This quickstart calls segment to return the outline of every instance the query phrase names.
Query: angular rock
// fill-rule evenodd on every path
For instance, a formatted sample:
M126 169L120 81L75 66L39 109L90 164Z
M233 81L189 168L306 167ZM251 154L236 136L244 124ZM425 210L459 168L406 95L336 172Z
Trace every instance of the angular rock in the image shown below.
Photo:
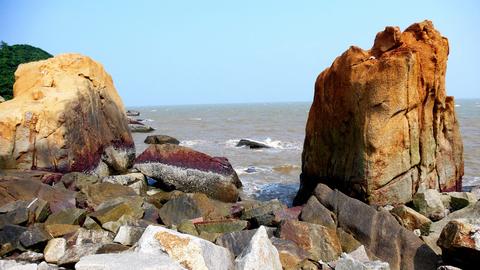
M184 221L180 223L177 227L177 231L182 233L189 234L195 236L199 236L199 234L194 224L191 220L184 220Z
M298 206L294 207L277 210L273 212L274 218L274 222L275 224L279 224L283 221L288 220L298 220L299 217L303 209L303 206Z
M96 252L100 249L102 245L97 243L84 243L86 244L78 245L74 245L70 247L67 248L63 256L59 259L58 260L57 264L60 266L70 266L76 263L83 257L90 255L96 254Z
M305 205L302 211L300 216L300 220L311 223L318 224L324 226L328 228L335 229L336 227L335 219L335 215L318 201L318 200L315 196L311 196Z
M306 201L317 183L321 182L342 190L347 194L376 205L396 204L409 202L417 191L432 189L443 191L460 190L462 177L464 172L463 145L455 112L454 99L446 95L445 88L446 61L449 51L448 40L438 32L429 20L410 25L403 33L390 27L379 33L371 50L366 51L353 45L334 61L332 65L319 75L315 84L315 96L308 118L302 160L301 186L295 201L297 205Z
M178 145L181 143L176 138L166 135L150 135L145 138L144 143L149 144L173 144Z
M26 201L31 202L37 198L48 202L52 213L55 213L63 209L70 208L74 208L76 203L74 193L70 191L60 189L44 184L40 181L31 179L22 179L15 177L8 179L3 179L0 175L0 205L4 205L16 201Z
M114 235L111 233L106 231L100 230L87 230L82 228L77 231L77 232L72 239L74 239L75 245L81 246L82 245L91 243L103 245L101 244L108 244L113 243Z
M232 256L228 250L203 239L189 235L179 233L175 231L158 226L151 225L147 227L144 233L138 242L137 252L152 254L160 254L163 249L172 259L188 269L207 269L212 270L233 269Z
M136 123L129 123L128 126L129 130L133 133L135 132L138 133L146 133L154 131L155 129L151 127L138 122Z
M205 194L197 193L192 194L184 194L167 202L159 211L160 218L165 225L170 226L174 224L179 224L183 221L202 217L206 220L212 220L221 218L229 214L228 210L225 205L220 202L217 202L208 198Z
M11 224L16 225L26 224L29 220L29 210L27 207L28 203L24 201L19 201L15 202L12 202L1 207L4 209L0 209L0 228L7 224Z
M106 162L112 170L125 169L131 164L135 156L134 144L128 127L123 104L113 84L112 78L105 72L102 65L85 56L77 54L62 54L49 59L20 65L15 73L14 98L0 105L0 119L6 119L0 123L0 146L0 168L12 168L27 169L36 168L60 172L81 171L94 171L101 161ZM118 169L119 159L124 166Z
M251 149L272 148L270 146L264 143L248 139L242 139L235 145L238 147L245 146L250 148Z
M51 224L49 225L45 225L45 229L47 233L53 237L58 237L69 234L75 233L80 227L79 225L63 224Z
M419 229L423 235L427 235L430 230L431 220L423 215L408 207L404 205L400 205L393 208L390 212L395 216L402 226L411 231Z
M28 248L33 247L36 245L42 244L46 242L52 238L44 229L43 224L36 224L33 226L29 227L26 231L21 234L19 239L21 244L25 247Z
M248 220L252 222L256 226L264 225L265 226L269 226L276 225L275 218L275 214L283 210L287 207L277 199L266 202L262 202L252 207L246 208L242 211L240 218L244 220Z
M82 209L74 208L68 208L51 215L47 218L47 219L45 223L46 225L57 224L63 224L78 225L82 224L85 219L86 215L86 211Z
M89 216L95 220L103 226L106 222L117 221L121 216L128 215L135 218L140 219L143 215L143 209L127 203L122 203L115 205L93 212Z
M476 203L478 201L478 197L473 193L467 192L450 192L448 193L447 193L450 198L449 208L453 211L455 211Z
M15 257L15 260L18 261L34 263L37 263L43 260L44 259L44 255L41 253L36 252L32 251L26 251Z
M343 253L341 257L335 264L335 270L390 270L389 263L376 260L374 261L370 260L363 246L361 246L356 250L349 254Z
M281 270L282 266L278 252L274 245L270 241L266 230L264 226L260 226L256 233L253 236L249 244L243 251L235 260L235 269L242 270L270 269L275 270Z
M96 183L100 182L100 180L96 175L92 175L86 174L79 172L72 172L70 173L64 174L61 179L61 181L67 189L72 190L81 190L85 188L90 185L96 184Z
M440 193L437 190L429 189L423 192L415 194L413 198L413 203L416 210L421 214L429 218L434 221L440 220L445 217L445 207L441 199Z
M301 248L308 252L310 257L315 260L332 261L338 258L342 251L340 242L339 241L335 229L328 228L321 225L298 221L288 220L281 224L280 231L280 238L293 241Z
M87 216L84 222L83 227L84 228L89 230L96 229L102 229L100 225L93 219L91 217Z
M13 225L7 224L0 230L0 256L4 256L3 255L15 250L24 250L23 246L20 243L20 238L23 233L28 229L17 225Z
M216 239L216 244L226 248L236 257L243 251L250 242L251 239L257 230L245 230L243 231L233 232L224 234Z
M226 158L212 157L205 154L186 147L170 144L162 145L151 145L135 160L135 168L145 175L154 179L160 182L163 188L180 190L184 192L201 192L214 199L226 202L234 202L238 199L239 193L237 188L241 187L241 183L236 173Z
M120 244L128 246L132 246L134 244L139 240L143 233L145 229L145 228L130 226L121 226L119 229L117 234L113 241Z
M335 213L337 217L337 224L346 232L351 234L370 251L381 260L388 262L391 269L435 269L438 258L434 251L414 234L401 226L389 212L385 211L377 211L373 207L353 198L349 197L337 190L333 191L324 184L319 184L315 190L314 194L321 203Z
M469 223L468 220L457 219L449 222L443 229L437 243L442 249L442 257L445 263L450 264L465 269L476 269L480 263L480 220L477 220L476 224Z
M33 263L29 263L17 262L14 260L0 260L0 269L11 270L37 270L37 264Z
M229 219L226 219L222 220L218 220L199 222L194 224L197 230L201 235L202 232L215 233L228 233L237 231L241 231L247 227L248 226L248 222L243 220Z
M86 195L86 202L89 207L95 208L102 203L111 199L120 197L133 196L137 195L132 188L116 184L108 183L97 183L99 184L90 185L81 191Z
M102 254L115 253L119 253L126 252L124 251L131 249L127 246L121 245L122 244L112 243L106 243L108 244L104 244L97 250L96 254Z
M350 234L346 232L342 229L341 228L337 228L337 235L339 239L342 248L342 252L349 253L359 248L362 244L357 240Z
M168 257L166 254L148 254L129 252L118 254L99 254L82 257L79 262L75 266L75 270L127 270L138 269L161 270L183 270L187 269Z
M272 237L270 240L277 250L279 254L281 264L284 269L294 269L304 260L308 259L309 255L306 251L298 247L293 241Z
M59 259L64 256L66 250L66 246L67 242L64 238L54 238L50 240L49 240L43 252L44 253L45 261L49 263L58 263Z

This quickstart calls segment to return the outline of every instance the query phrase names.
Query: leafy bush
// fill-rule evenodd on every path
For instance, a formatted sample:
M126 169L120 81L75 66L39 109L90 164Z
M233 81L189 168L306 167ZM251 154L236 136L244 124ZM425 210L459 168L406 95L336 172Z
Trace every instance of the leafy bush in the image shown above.
M7 100L13 98L14 71L15 72L19 64L35 61L46 59L53 56L41 49L28 45L14 45L10 46L6 43L2 41L0 45L0 96L4 97Z

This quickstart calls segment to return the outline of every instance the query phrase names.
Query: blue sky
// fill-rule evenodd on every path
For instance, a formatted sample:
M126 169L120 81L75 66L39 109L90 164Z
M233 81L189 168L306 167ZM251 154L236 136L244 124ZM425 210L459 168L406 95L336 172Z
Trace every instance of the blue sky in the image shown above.
M259 0L221 1L47 1L0 0L0 39L10 44L31 44L54 54L73 52L85 54L102 63L113 78L117 89L127 106L214 103L300 101L311 101L315 77L352 44L366 49L370 48L376 33L388 25L400 26L402 30L415 22L430 19L450 43L450 53L447 71L447 93L458 98L480 98L479 46L480 42L480 1L298 1L263 1Z

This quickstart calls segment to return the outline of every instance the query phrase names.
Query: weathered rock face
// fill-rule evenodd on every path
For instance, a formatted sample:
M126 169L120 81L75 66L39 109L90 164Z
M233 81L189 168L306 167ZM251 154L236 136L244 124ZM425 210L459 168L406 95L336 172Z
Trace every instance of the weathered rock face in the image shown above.
M100 64L87 57L77 54L63 54L47 60L20 65L15 74L14 99L0 104L0 168L40 169L64 172L75 171L93 171L100 165L115 171L124 171L133 161L135 154L134 144L127 123L124 107L111 78Z
M212 198L227 202L235 202L239 195L238 187L241 187L241 183L236 173L226 158L216 157L212 157L205 154L186 147L172 144L165 144L161 145L151 145L135 160L135 168L146 175L160 181L163 189L175 189L187 192L201 192Z
M411 25L402 33L398 28L388 27L377 35L373 48L367 51L353 46L336 59L332 65L318 76L315 86L315 95L308 119L302 161L301 187L296 199L297 203L304 202L318 182L326 183L372 204L405 203L418 191L430 188L445 191L460 190L463 173L463 146L454 109L453 97L446 97L445 84L446 61L449 51L448 40L435 30L430 20Z

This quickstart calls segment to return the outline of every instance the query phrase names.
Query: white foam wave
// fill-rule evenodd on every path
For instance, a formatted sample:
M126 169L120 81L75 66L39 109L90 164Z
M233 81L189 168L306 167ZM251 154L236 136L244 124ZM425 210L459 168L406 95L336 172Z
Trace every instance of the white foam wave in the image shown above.
M272 172L272 169L267 168L263 168L254 166L249 166L247 167L235 167L234 169L238 175L256 174L262 172Z
M185 146L190 147L205 143L207 141L201 140L183 140L185 141L181 141L180 144L181 146Z
M461 107L461 105L459 104L455 104L455 107Z
M150 122L154 122L155 120L148 118L149 119L145 119L142 121Z
M300 150L302 149L299 143L291 142L286 142L279 140L272 140L272 139L268 137L267 139L261 140L247 139L249 140L260 143L264 144L274 149L285 150ZM236 146L240 139L230 139L225 142L226 147L232 148ZM262 151L265 149L254 149L257 151Z
M151 112L156 112L157 110L156 109L152 109Z
M189 120L196 121L202 121L202 118L196 117L192 118L189 118Z

